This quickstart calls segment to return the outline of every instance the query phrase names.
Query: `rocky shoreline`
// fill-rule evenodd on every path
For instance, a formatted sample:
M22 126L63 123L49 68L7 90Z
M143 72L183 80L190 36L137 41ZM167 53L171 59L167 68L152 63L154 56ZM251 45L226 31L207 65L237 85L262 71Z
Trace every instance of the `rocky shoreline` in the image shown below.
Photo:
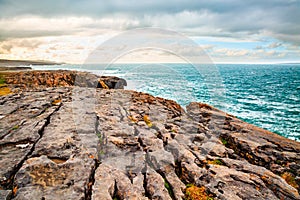
M99 77L85 72L63 71L0 72L4 83L0 89L7 88L11 91L0 96L0 199L162 199L271 199L300 199L300 143L259 128L242 121L209 105L194 102L187 106L186 111L173 101L138 92L125 90L126 81L115 77Z

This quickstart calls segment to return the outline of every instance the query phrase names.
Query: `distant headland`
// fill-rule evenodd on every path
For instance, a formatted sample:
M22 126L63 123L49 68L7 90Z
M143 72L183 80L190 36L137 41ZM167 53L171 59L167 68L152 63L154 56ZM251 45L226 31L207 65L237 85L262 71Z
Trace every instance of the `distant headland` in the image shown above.
M59 63L51 61L47 61L41 60L43 61L24 60L16 60L0 59L0 71L4 71L21 70L27 70L32 68L29 66L36 65L57 65L62 64L64 63Z

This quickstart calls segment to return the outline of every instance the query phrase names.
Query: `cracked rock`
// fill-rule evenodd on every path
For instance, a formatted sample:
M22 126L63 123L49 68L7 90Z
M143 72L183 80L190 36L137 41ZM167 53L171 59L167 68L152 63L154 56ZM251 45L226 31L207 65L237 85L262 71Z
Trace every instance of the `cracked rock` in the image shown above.
M299 199L300 184L299 180L300 160L300 143L285 138L242 121L207 104L193 102L184 110L176 102L134 91L106 89L98 85L97 76L86 73L76 80L78 85L74 86L73 72L60 71L52 72L25 72L18 81L11 75L11 87L21 89L5 96L0 97L0 199L108 199L185 199L192 191L201 191L201 197L217 199ZM126 83L117 78L103 77L104 84L109 88L122 88ZM38 80L43 81L41 86L36 85ZM31 80L30 84L24 83Z

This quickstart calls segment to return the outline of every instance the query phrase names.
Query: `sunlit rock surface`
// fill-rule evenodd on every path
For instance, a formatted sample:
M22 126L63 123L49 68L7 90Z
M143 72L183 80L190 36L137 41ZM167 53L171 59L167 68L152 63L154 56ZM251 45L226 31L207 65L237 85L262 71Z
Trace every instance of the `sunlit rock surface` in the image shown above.
M27 85L13 93L0 97L0 199L160 199L299 199L300 149L300 143L288 139L246 123L208 105L200 103L192 103L184 110L176 102L133 91L118 89L105 89L97 88L99 81L94 75L87 75L94 78L73 78L81 84L71 84L67 87L58 80L57 84L50 86L63 86L61 87L48 87L47 83L41 86ZM107 81L103 80L109 88L115 88ZM113 78L119 81L124 85L124 80Z

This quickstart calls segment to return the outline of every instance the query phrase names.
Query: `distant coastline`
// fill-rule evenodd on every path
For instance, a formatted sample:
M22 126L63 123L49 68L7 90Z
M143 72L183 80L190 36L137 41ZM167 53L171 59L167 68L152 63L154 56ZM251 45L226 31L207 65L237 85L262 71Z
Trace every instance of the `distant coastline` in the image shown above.
M41 61L23 60L14 60L0 59L0 71L8 71L25 70L29 70L33 69L29 66L36 65L59 65L64 63L58 63L50 61Z
M60 63L49 61L40 61L24 60L12 60L4 59L0 59L0 67L13 67L22 66L39 65L53 65L62 64L64 63Z

